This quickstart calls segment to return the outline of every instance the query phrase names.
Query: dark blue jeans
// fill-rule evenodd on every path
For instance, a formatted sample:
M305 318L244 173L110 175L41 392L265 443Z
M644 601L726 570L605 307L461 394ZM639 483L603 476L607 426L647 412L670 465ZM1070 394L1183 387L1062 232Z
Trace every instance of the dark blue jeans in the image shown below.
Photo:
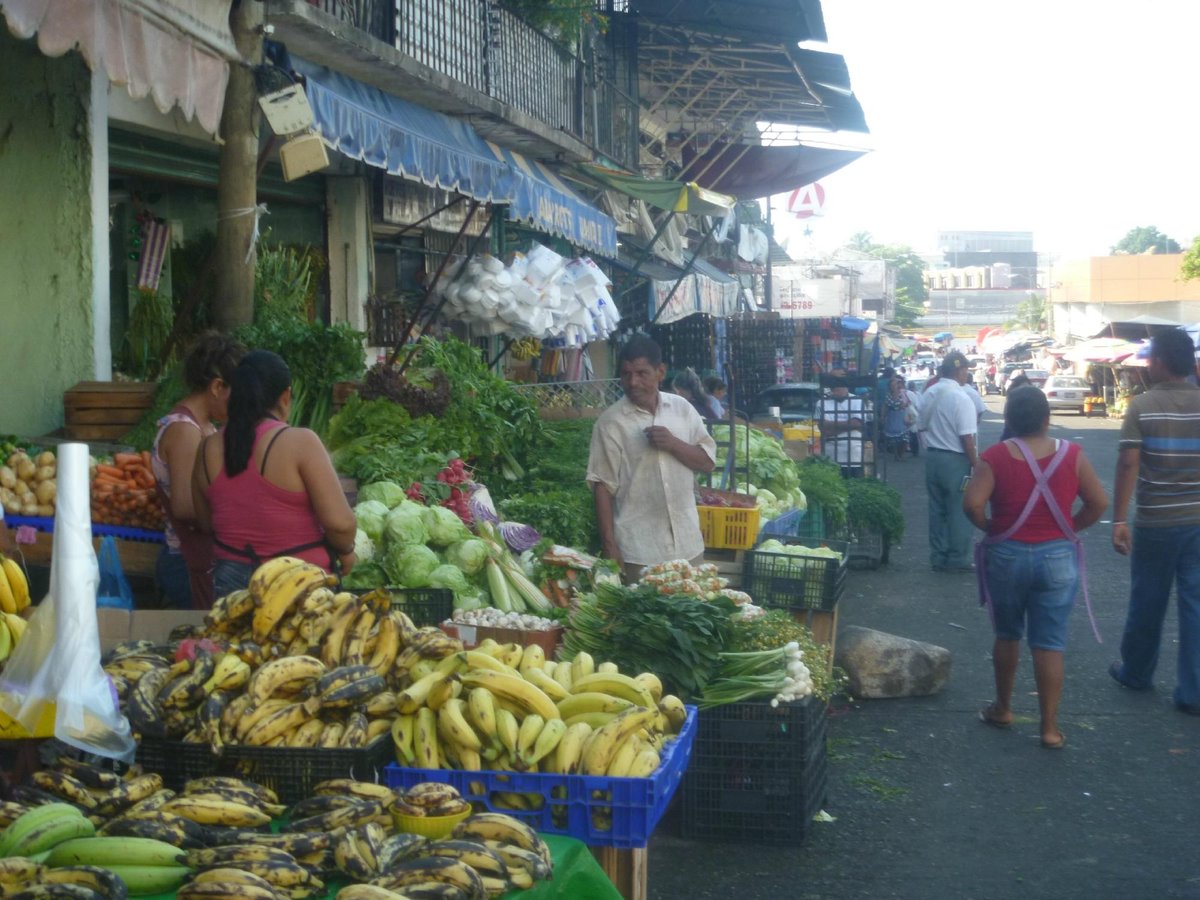
M1200 525L1162 528L1138 527L1133 528L1130 600L1121 646L1122 665L1121 680L1133 688L1151 688L1159 656L1162 628L1173 583L1177 591L1179 626L1177 682L1174 697L1176 704L1200 708Z

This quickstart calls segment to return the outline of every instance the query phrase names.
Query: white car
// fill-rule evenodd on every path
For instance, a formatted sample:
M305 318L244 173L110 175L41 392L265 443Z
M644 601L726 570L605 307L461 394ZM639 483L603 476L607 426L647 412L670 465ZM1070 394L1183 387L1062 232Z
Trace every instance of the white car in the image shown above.
M1055 375L1047 378L1042 389L1047 398L1051 411L1071 409L1077 411L1080 415L1084 414L1084 399L1091 394L1091 386L1085 378L1075 376Z

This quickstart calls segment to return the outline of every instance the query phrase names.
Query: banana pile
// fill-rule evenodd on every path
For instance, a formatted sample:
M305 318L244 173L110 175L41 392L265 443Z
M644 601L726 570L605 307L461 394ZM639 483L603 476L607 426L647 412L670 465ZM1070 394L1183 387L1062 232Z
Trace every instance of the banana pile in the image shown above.
M396 691L433 671L436 664L462 650L462 643L433 627L418 628L402 611L390 609L391 595L381 590L360 597L333 589L333 579L317 566L285 557L266 562L254 574L248 588L218 599L207 616L204 634L225 650L176 661L171 650L142 641L131 641L114 649L106 658L104 668L113 681L134 730L140 734L209 744L218 755L225 745L361 748L390 731L395 714Z
M487 639L475 649L458 653L436 666L434 672L397 694L397 715L392 730L399 765L427 769L483 770L646 778L659 768L664 744L681 730L688 714L682 700L672 695L663 696L661 681L650 672L633 677L620 673L613 663L596 664L586 651L568 663L548 660L539 645L500 644ZM487 790L481 783L472 783L472 790L500 809L540 810L546 799L543 794ZM593 824L600 830L611 829L611 810L597 806ZM566 808L554 806L551 813L565 818Z
M130 895L126 885L116 874L104 868L84 865L51 868L24 857L0 858L0 896L27 898L75 898L79 900L124 900Z

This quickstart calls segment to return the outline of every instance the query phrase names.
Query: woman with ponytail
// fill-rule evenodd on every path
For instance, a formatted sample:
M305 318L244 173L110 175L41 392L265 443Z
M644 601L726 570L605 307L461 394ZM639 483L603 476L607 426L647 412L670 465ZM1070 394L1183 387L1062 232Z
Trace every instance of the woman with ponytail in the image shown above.
M331 571L339 561L344 574L353 566L356 523L329 456L318 436L309 429L289 427L286 423L292 400L290 371L279 355L258 349L245 355L234 373L228 408L229 420L221 433L203 440L194 470L193 493L201 526L213 534L215 597L246 587L255 568L265 560L284 555L302 558Z

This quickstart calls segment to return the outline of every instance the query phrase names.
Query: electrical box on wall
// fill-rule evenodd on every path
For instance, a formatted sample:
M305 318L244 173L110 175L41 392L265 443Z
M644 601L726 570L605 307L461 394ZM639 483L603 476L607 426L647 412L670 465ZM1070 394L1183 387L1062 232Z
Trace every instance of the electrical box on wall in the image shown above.
M289 182L325 168L329 163L328 153L323 140L315 133L308 133L292 137L281 146L279 153L285 181Z

